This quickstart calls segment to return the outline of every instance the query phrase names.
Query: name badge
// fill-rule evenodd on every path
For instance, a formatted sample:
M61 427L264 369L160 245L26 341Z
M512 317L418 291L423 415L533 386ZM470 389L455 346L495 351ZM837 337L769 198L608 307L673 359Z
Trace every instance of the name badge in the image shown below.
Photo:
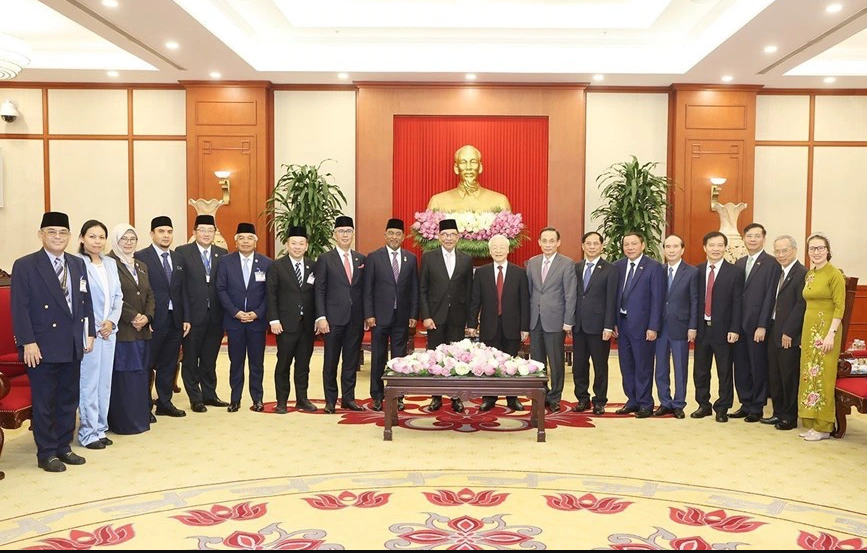
M82 293L87 293L87 281L83 278L80 279L79 291Z
M260 271L257 270L254 274L255 280L257 282L265 282L266 280L266 275L264 272Z
M307 279L307 283L313 285L315 281L315 278L313 273L310 273Z

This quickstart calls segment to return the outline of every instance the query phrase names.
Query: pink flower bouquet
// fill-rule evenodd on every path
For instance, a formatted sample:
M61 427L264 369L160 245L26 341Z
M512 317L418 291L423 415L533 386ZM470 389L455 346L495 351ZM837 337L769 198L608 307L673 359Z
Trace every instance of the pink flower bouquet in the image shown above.
M543 364L539 362L511 356L497 349L465 339L451 344L443 344L432 350L417 352L407 356L391 359L386 366L386 374L396 375L437 376L511 377L516 376L545 376L545 369Z
M509 211L485 212L464 211L460 212L427 211L415 213L415 221L411 228L416 243L425 251L436 249L439 245L438 237L440 221L448 218L456 220L460 237L457 248L474 257L489 257L487 240L498 233L506 236L510 242L510 250L516 249L527 236L521 214L513 213Z

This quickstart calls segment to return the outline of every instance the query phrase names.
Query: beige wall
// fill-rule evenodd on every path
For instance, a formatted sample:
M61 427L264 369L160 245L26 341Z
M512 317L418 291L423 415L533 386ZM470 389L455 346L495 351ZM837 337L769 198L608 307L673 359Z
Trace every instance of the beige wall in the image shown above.
M177 235L175 239L175 246L186 242L187 215L186 170L186 143L182 141L134 141L135 212L136 228L143 246L145 241L149 242L150 222L155 216L165 215L170 217Z
M40 247L37 232L44 206L43 157L43 146L41 140L0 140L0 155L3 159L2 169L3 177L3 206L0 210L0 269L10 272L15 259L25 254L35 251Z
M803 238L806 234L807 171L808 147L790 147L760 146L756 148L755 167L754 219L764 225L768 234L766 250L771 251L774 237L784 234L790 235L797 240L800 254L805 253L803 249ZM740 228L744 227L749 221L740 221Z
M42 89L17 89L11 88L0 90L0 102L10 100L16 104L19 115L15 122L9 123L0 121L0 134L43 134Z
M126 135L128 131L127 106L127 90L63 89L49 89L48 94L48 129L50 134L87 134L110 135Z

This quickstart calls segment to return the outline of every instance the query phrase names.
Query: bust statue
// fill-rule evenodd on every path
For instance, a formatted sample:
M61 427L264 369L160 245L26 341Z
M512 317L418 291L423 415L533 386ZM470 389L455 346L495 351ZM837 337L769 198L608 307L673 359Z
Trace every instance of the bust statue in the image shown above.
M466 145L456 150L454 158L454 171L460 178L458 187L432 196L427 206L427 210L436 210L449 212L464 211L484 212L506 210L511 211L511 206L505 195L482 187L477 180L483 169L481 162L481 154L478 149L470 145Z

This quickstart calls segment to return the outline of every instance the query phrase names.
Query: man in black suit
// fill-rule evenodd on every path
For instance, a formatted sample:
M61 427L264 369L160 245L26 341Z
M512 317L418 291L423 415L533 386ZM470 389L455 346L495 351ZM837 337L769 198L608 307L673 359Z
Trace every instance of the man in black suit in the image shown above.
M463 340L465 335L473 275L472 259L469 255L456 249L459 236L456 220L452 219L445 219L439 222L439 238L441 247L424 253L422 257L420 275L420 316L427 331L427 349L434 349L441 344ZM442 396L433 396L428 411L437 411L442 405ZM452 398L452 406L455 412L463 412L463 402L458 398Z
M177 270L182 273L182 293L184 322L190 329L183 342L182 378L193 411L199 413L208 411L206 406L227 407L229 403L222 401L217 395L216 361L223 337L223 314L216 290L216 275L221 258L228 253L225 249L212 244L217 230L213 215L197 215L194 226L195 242L176 247L175 253L178 265Z
M773 406L773 413L771 417L761 419L762 423L775 425L777 430L790 430L797 427L798 417L797 403L800 371L801 335L806 305L803 295L804 281L807 270L797 259L798 250L795 239L785 234L774 241L774 255L781 268L780 275L774 289L775 302L772 310L768 336L769 368L769 385Z
M351 249L354 233L354 223L350 216L338 216L335 221L334 236L336 247L320 256L315 266L315 296L317 332L324 335L323 383L326 403L325 412L331 414L336 412L337 393L337 367L342 354L341 383L341 407L355 411L364 410L355 401L356 376L360 365L360 351L364 328L362 289L366 257Z
M134 257L147 266L155 301L155 310L150 348L153 360L154 381L157 397L155 414L163 416L184 417L186 412L174 406L172 402L174 384L182 338L189 332L189 324L183 323L182 274L176 268L174 254L170 249L173 239L173 227L171 219L166 216L158 216L151 220L151 233L152 245L136 252Z
M758 422L762 417L768 394L768 353L766 333L770 320L776 285L779 279L780 265L764 251L766 231L760 223L751 223L744 228L744 241L749 255L736 260L735 266L744 272L745 279L742 302L742 329L739 340L734 347L734 367L736 391L742 405L738 410L730 414L730 418L744 418L747 423Z
M698 266L699 291L699 324L694 353L694 375L695 395L699 408L691 414L690 418L702 418L711 415L710 389L712 361L716 361L719 390L717 400L713 405L717 422L728 422L727 412L733 402L733 383L732 352L733 344L738 340L741 324L744 273L723 259L728 240L724 234L716 230L704 235L703 242L707 260Z
M285 246L287 255L274 261L267 275L267 315L272 333L277 336L277 361L274 374L277 405L274 411L279 414L287 414L287 403L290 391L290 367L294 359L294 382L297 409L313 413L318 409L308 400L308 389L310 361L313 351L315 325L314 274L314 264L306 255L308 245L306 229L300 226L294 226L289 229Z
M418 269L416 255L400 247L404 239L404 221L393 218L387 222L385 234L386 245L367 255L363 286L365 324L371 329L371 372L370 393L373 400L373 410L381 412L384 395L383 375L390 341L392 358L406 356L409 329L415 327L418 319ZM403 398L398 399L398 408L403 409Z
M529 339L529 289L525 269L506 261L509 251L509 241L505 236L497 234L489 239L488 244L493 263L481 266L475 271L467 324L472 335L477 336L486 345L497 349L511 356L517 355L522 342ZM487 411L495 407L497 396L485 396L479 411ZM521 412L524 408L516 396L507 396L507 406L513 410Z
M603 249L603 236L595 230L583 234L582 243L584 259L575 265L577 284L575 323L573 330L573 377L575 396L578 402L572 409L575 413L590 410L591 400L589 392L590 378L590 361L592 357L594 370L593 399L593 414L603 415L607 401L609 361L611 341L616 322L618 272L616 267L601 257Z

